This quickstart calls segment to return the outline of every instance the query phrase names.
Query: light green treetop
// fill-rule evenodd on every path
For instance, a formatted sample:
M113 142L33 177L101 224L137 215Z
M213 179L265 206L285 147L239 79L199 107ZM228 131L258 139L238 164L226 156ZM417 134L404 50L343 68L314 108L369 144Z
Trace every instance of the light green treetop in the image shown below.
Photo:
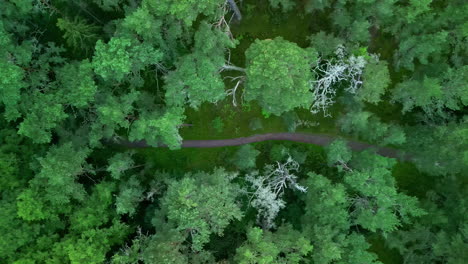
M122 175L124 172L128 170L134 166L134 161L132 158L133 152L126 152L122 153L118 153L113 156L108 160L109 164L106 170L110 173L112 178L119 179Z
M98 145L101 138L106 138L110 139L114 137L117 131L122 128L129 129L130 125L130 121L128 117L134 114L135 108L134 106L135 102L139 97L140 93L134 90L133 90L128 93L116 96L111 93L107 92L97 95L97 102L96 111L89 136L90 145L93 146Z
M324 176L313 173L309 173L306 183L308 190L304 200L306 204L305 209L305 213L302 218L304 234L314 242L314 250L312 253L312 259L317 263L329 263L343 258L346 244L345 239L350 226L349 214L347 210L349 206L348 194L342 184L334 184Z
M69 213L71 209L71 201L81 201L85 198L85 194L84 186L77 181L78 177L85 172L86 159L89 153L88 149L82 149L75 148L70 142L62 145L51 147L48 153L43 157L38 158L39 166L39 171L35 178L30 181L30 187L22 191L17 200L18 211L18 215L25 220L32 221L30 220L51 219L60 213Z
M97 92L98 88L94 80L94 74L92 64L86 60L85 61L66 64L65 66L57 70L57 78L60 82L61 85L58 94L62 99L64 104L70 105L81 108L85 108L86 107L95 100L95 93Z
M224 33L203 21L195 35L195 45L192 53L186 55L180 58L176 65L176 70L169 73L166 77L166 93L165 97L168 105L178 105L182 106L187 101L191 107L198 108L202 102L208 102L214 103L223 99L226 95L224 88L224 83L220 73L221 67L225 64L224 51L229 48L233 48L236 44Z
M162 111L154 108L151 112L147 110L141 114L137 120L131 126L129 137L130 140L145 140L150 145L156 147L160 144L166 144L171 149L179 149L182 142L182 138L179 134L179 126L185 117L183 113L184 109L179 107L174 107Z
M64 108L62 104L57 103L57 99L55 95L41 94L37 93L33 104L26 115L19 127L18 134L29 137L36 143L50 143L52 136L52 130L62 121L67 118L68 115L64 112Z
M325 149L327 153L327 160L328 166L333 166L338 163L339 164L346 164L352 157L352 153L345 140L335 140L325 148Z
M317 53L313 50L306 50L301 48L295 44L285 40L281 36L274 39L257 40L246 50L246 72L247 78L245 90L245 99L248 101L257 100L262 107L264 111L278 116L297 107L307 108L313 102L313 95L310 91L310 82L312 81L311 64L317 60Z
M62 256L62 259L55 259L55 261L60 261L61 263L68 262L72 264L78 264L82 263L97 264L105 262L106 258L106 254L110 251L112 246L122 243L126 235L128 235L129 229L125 224L115 221L110 227L102 228L90 229L75 235L75 234L68 235L59 243L55 244L53 251L56 255Z
M205 243L207 243L211 234L223 235L224 229L231 221L242 218L242 213L239 206L235 200L239 194L239 190L237 186L230 182L237 174L227 172L222 169L215 169L213 173L204 173L186 174L182 180L170 182L168 189L161 202L161 206L163 210L167 215L169 222L174 224L178 230L191 237L192 245L192 249L196 251L200 251Z
M314 249L309 240L298 231L293 229L291 225L285 225L280 227L274 232L264 231L257 227L250 228L247 232L247 241L240 247L236 251L235 259L236 263L245 264L254 264L258 263L267 264L295 264L302 263L307 255Z
M378 255L368 250L371 246L366 240L366 236L359 234L353 232L349 235L347 237L345 241L346 245L345 252L342 256L342 258L335 263L340 264L359 263L374 264L384 264L376 259L378 259Z
M41 181L46 180L46 185L47 199L54 204L65 204L72 199L83 199L83 185L77 182L78 176L84 173L86 161L85 160L89 154L89 149L78 149L70 143L67 143L62 145L51 148L45 157L37 158L41 166L41 170L34 180Z
M128 74L132 73L138 77L139 72L147 66L156 64L162 59L162 53L155 49L150 45L146 43L141 43L134 39L126 37L113 37L107 44L101 41L102 40L97 41L95 54L93 58L93 66L96 73L102 77L105 81L114 80L119 82L123 81Z
M70 229L77 233L96 228L101 227L109 223L112 218L115 217L114 201L114 197L116 190L116 184L112 182L103 181L92 187L91 194L87 195L81 205L74 209L70 216Z

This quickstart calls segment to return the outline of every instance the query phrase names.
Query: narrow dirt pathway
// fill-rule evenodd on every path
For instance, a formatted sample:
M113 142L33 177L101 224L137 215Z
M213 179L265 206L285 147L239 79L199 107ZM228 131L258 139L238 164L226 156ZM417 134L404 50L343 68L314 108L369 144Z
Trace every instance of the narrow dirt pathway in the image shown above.
M285 132L283 133L275 133L259 134L246 137L242 137L229 139L209 140L183 140L181 148L210 148L230 146L235 146L271 140L280 140L289 141L312 144L323 146L327 145L337 138L319 134L313 134L295 133ZM359 151L371 148L374 148L378 154L386 157L397 158L404 158L400 151L392 148L385 147L381 147L365 143L354 141L348 141L348 144L352 150ZM144 141L128 142L130 141L122 141L118 144L131 148L147 148L151 147Z

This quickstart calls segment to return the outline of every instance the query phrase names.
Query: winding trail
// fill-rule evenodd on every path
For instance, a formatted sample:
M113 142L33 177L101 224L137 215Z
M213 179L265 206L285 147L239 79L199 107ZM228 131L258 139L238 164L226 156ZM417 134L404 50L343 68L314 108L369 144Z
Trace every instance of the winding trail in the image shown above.
M210 148L231 146L235 146L271 140L278 140L298 142L323 146L327 145L338 137L335 137L319 134L292 133L288 132L282 133L270 133L253 135L248 137L242 137L229 139L209 140L183 140L181 147L184 148ZM398 150L386 147L381 147L361 142L353 141L348 141L348 144L352 150L359 151L372 148L379 154L386 157L394 158L409 159ZM145 141L136 141L132 142L128 141L121 141L117 144L132 148L148 148L153 147L148 145ZM161 145L162 148L167 146Z

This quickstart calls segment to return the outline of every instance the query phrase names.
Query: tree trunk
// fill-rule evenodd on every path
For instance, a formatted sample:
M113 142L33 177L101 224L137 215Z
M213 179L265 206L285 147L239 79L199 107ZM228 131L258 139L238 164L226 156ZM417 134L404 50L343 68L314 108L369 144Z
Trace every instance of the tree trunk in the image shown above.
M221 69L227 70L231 70L244 72L247 71L243 68L231 65L225 65L221 67L223 68Z
M227 1L229 4L231 9L234 13L237 18L238 21L241 21L242 17L242 15L235 1L236 0L227 0Z

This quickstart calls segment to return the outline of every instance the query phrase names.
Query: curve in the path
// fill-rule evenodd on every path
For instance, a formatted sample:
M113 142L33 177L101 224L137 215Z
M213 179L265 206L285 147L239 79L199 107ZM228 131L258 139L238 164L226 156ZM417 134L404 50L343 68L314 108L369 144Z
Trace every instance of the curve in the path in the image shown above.
M210 148L230 146L235 146L271 140L278 140L289 141L312 144L323 146L327 145L337 138L319 134L312 134L296 133L284 132L282 133L275 133L259 134L247 137L242 137L230 139L208 140L183 140L181 147L184 148ZM380 147L361 142L353 141L348 141L348 144L352 150L359 151L372 148L376 150L377 153L383 156L394 158L404 158L403 154L399 151L395 149L386 147ZM144 141L136 141L132 142L126 141L121 141L120 144L132 148L146 148L151 147Z

